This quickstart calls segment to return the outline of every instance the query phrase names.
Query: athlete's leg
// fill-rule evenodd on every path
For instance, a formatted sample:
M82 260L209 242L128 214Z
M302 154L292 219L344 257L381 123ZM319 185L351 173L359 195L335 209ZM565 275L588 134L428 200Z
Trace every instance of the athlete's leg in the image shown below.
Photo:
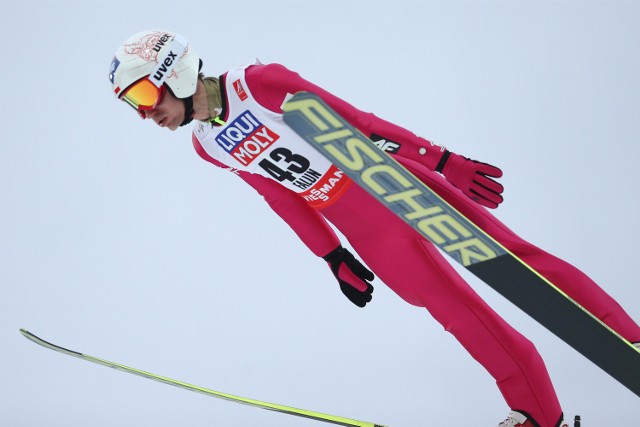
M489 307L457 273L432 244L422 239L408 226L354 185L337 204L326 209L324 213L347 237L356 251L381 280L409 303L426 308L436 320L460 342L465 348L494 378L509 407L526 412L543 427L554 427L561 415L561 409L543 361L533 344L512 328Z
M521 238L496 218L486 209L470 200L438 174L430 172L421 173L420 169L412 169L415 174L459 211L521 259L533 268L581 305L626 339L632 342L640 342L640 327L624 310L617 302L584 273L572 265L544 251Z

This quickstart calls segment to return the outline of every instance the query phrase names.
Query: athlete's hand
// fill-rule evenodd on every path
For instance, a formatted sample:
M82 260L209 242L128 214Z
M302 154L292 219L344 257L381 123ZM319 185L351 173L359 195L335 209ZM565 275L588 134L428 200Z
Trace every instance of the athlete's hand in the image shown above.
M372 298L373 286L368 282L374 279L374 274L369 270L346 249L340 245L338 247L323 258L329 265L334 275L338 281L342 292L350 301L359 307L364 307Z
M448 155L441 170L446 179L474 201L484 206L491 208L496 208L503 200L502 194L504 187L493 179L502 177L502 171L497 167L484 163L468 159L462 156L447 151L444 156Z

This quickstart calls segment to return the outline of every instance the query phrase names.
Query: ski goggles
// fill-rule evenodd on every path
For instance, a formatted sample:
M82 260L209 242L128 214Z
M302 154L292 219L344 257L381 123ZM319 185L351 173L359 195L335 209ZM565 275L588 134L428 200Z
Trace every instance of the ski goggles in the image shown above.
M122 100L135 109L142 118L146 119L146 111L152 110L154 108L161 102L166 91L165 85L163 84L158 87L147 77L146 77L137 81L124 91L120 98Z

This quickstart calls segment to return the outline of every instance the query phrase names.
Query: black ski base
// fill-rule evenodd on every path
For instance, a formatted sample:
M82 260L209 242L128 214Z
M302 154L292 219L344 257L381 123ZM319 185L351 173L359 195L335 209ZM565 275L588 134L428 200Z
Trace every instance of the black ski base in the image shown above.
M548 284L536 273L519 260L510 255L505 255L469 266L467 269L490 286L572 347L640 397L640 351L603 324L595 320L592 315L574 303L558 290Z

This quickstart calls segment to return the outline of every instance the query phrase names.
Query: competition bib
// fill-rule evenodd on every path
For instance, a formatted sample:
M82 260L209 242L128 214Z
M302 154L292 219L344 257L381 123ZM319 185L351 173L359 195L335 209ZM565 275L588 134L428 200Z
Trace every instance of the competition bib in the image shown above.
M206 152L215 159L232 168L258 174L274 180L289 189L299 194L314 208L323 208L336 201L352 182L345 174L303 140L283 122L282 114L275 113L263 107L255 101L248 88L244 79L244 68L228 71L225 81L227 100L228 117L223 127L202 123L195 126L194 134Z

